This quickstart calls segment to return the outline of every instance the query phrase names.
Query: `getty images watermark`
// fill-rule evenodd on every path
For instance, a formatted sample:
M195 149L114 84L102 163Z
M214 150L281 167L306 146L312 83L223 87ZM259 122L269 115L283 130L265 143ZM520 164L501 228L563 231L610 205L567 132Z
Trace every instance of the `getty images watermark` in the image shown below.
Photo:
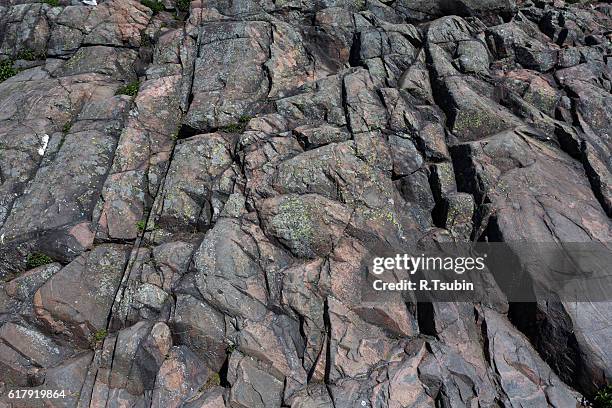
M425 273L434 272L453 273L460 276L467 272L481 272L486 269L485 260L487 255L473 257L427 256L423 254L415 257L408 254L398 254L393 257L377 257L373 259L372 271L373 275L392 274L397 279L393 281L386 281L382 279L377 279L372 282L372 288L376 291L474 291L474 283L465 279L455 279L428 277L416 278L417 272Z
M362 300L376 302L394 301L399 294L407 301L431 301L488 302L504 301L513 302L555 301L576 302L599 302L612 301L612 244L593 242L567 243L549 242L542 243L526 242L499 243L495 242L459 243L452 242L425 248L407 248L403 251L393 252L382 249L366 260L361 288Z

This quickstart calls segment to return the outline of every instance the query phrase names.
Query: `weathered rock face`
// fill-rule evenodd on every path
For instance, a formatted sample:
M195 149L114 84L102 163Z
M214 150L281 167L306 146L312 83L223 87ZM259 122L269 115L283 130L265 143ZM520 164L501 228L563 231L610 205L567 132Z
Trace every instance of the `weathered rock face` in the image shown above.
M365 302L361 288L370 257L410 252L423 242L471 241L594 243L609 247L612 240L612 5L595 2L485 0L163 1L110 0L80 1L0 0L0 406L245 408L258 407L579 407L612 379L612 302L572 303L561 300L529 304L509 303L498 287L491 286L490 301L481 303L419 302L398 296L383 302ZM9 401L5 390L17 388L66 390L65 399ZM537 282L541 271L530 270L526 279Z

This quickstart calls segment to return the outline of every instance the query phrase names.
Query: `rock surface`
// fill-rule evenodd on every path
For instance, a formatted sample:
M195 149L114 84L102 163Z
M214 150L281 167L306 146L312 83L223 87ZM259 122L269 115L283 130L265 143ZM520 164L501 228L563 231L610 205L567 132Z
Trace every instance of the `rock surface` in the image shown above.
M408 253L421 241L598 243L610 249L612 240L612 7L609 3L550 0L333 0L139 1L0 0L0 407L298 407L584 407L612 377L612 302L573 303L562 300L529 304L506 302L504 294L487 303L418 302L398 297L382 304L363 302L361 288L368 260L382 251ZM9 401L7 389L65 390L65 399Z

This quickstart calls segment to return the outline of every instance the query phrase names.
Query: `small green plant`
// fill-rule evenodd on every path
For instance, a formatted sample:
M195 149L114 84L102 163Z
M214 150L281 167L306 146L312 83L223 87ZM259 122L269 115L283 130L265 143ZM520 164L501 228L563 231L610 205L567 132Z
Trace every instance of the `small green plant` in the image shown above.
M116 91L116 95L126 95L134 97L138 94L139 87L139 83L137 80L126 85L121 87Z
M253 117L248 115L242 115L239 119L239 123L244 125L245 127L252 118L253 120Z
M139 232L144 232L146 228L146 222L145 220L141 220L136 223L136 226Z
M356 9L361 12L361 11L365 11L368 10L367 3L367 1L365 0L356 0L355 5Z
M94 349L98 348L102 343L104 340L108 335L108 333L106 329L100 329L91 335L89 339L89 343L91 348Z
M178 0L177 3L177 9L182 12L186 12L189 11L190 5L190 0Z
M13 63L13 61L8 60L6 61L0 62L0 82L2 82L18 73L19 72L12 67Z
M216 373L211 374L207 381L206 382L200 389L201 392L206 391L221 384L221 378L219 373L215 372Z
M228 133L240 133L244 131L245 130L248 123L252 118L253 117L246 115L242 115L237 123L233 123L220 128L221 131Z
M35 252L28 255L26 262L27 269L32 269L40 266L49 264L55 262L52 258L42 253Z
M17 59L19 59L29 61L34 61L38 59L39 59L39 57L33 50L29 49L26 49L22 51L17 55Z
M596 394L594 398L594 408L612 408L612 385L608 385L601 388Z
M71 122L66 122L62 128L62 133L66 134L69 133L71 128L72 124Z
M59 2L59 0L43 0L43 3L47 4L53 7L56 7L60 5Z
M107 337L108 333L106 329L101 329L94 333L94 338L95 342L99 342L104 340Z
M154 43L151 37L143 30L140 34L140 45L143 47L150 47L154 45Z
M141 0L141 3L152 10L154 14L164 11L165 8L161 2L157 0Z

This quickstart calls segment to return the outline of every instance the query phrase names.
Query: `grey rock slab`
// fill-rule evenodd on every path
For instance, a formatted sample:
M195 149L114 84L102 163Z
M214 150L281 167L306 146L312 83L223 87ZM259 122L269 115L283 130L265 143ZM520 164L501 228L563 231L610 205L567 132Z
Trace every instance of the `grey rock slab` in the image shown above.
M328 255L340 238L350 219L351 215L350 210L338 203L317 195L286 195L262 201L258 209L262 222L264 231L280 240L295 256L309 258Z
M283 385L282 381L267 372L256 359L242 355L238 352L234 352L230 357L228 371L228 380L232 386L229 396L229 402L231 406L255 408L271 408L281 406Z
M500 377L500 385L512 405L525 406L541 406L549 404L556 406L575 406L580 399L579 395L560 380L544 362L531 346L526 338L515 332L512 326L497 313L485 311L486 333L491 361L493 367Z
M195 278L197 287L206 302L225 314L235 317L259 320L265 316L266 312L267 295L262 270L258 262L258 250L256 241L248 234L243 231L238 221L234 219L221 218L207 233L193 258L196 273Z
M161 196L163 209L159 217L159 225L169 230L189 228L197 230L204 230L211 226L213 214L213 193L220 190L220 185L223 173L233 164L232 154L233 147L229 140L222 134L213 133L191 137L178 143L175 149L173 159L168 171Z
M204 131L236 123L245 115L253 115L265 106L270 82L264 66L268 59L271 39L270 26L263 22L213 22L202 25L199 35L199 51L195 66L195 75L192 90L193 99L184 121L190 127Z
M168 355L162 364L157 375L154 389L151 401L151 408L159 408L173 406L179 406L189 400L193 399L201 389L205 388L208 379L212 373L197 357L190 349L184 346L178 346L171 349Z
M52 73L57 77L63 77L87 73L96 73L104 75L114 79L129 82L135 79L136 75L135 70L135 62L138 55L136 51L131 49L96 45L96 46L81 47L73 56Z
M97 331L105 329L111 306L117 289L121 280L127 256L127 247L119 245L108 244L97 246L90 252L83 254L65 267L48 280L36 293L34 297L35 310L39 320L51 330L64 334L79 344L89 344L90 339Z
M226 330L224 317L221 312L216 310L206 303L200 301L192 296L180 294L177 297L174 315L171 321L174 332L180 344L187 346L193 352L201 358L211 370L218 371L221 367L225 359L226 341Z
M464 157L482 157L467 165L480 167L471 175L479 178L480 182L470 177L460 178L460 184L474 194L477 200L487 197L498 210L489 221L499 238L510 243L528 240L532 242L549 243L557 242L561 245L566 242L594 243L609 244L612 228L610 221L594 195L581 165L563 153L540 142L510 132L491 138L485 142L476 142L457 147ZM539 304L534 310L538 310L546 316L548 321L534 334L540 347L539 351L550 361L554 361L563 376L581 367L585 370L584 378L600 379L603 372L609 371L609 348L603 345L609 344L610 329L594 330L600 323L597 319L586 320L576 317L582 309L586 315L598 310L605 314L609 307L609 302L603 302L596 307L587 302L572 306L561 300L548 306ZM530 268L528 272L535 283L547 274L547 270ZM568 338L576 338L576 346L568 346ZM549 330L555 327L561 328L553 331L555 335L551 337ZM584 366L582 360L590 361L592 365ZM551 344L566 344L557 348ZM529 258L525 256L522 262L529 262ZM476 187L475 182L480 184L483 188ZM587 389L592 387L587 380ZM602 345L593 347L594 342Z

